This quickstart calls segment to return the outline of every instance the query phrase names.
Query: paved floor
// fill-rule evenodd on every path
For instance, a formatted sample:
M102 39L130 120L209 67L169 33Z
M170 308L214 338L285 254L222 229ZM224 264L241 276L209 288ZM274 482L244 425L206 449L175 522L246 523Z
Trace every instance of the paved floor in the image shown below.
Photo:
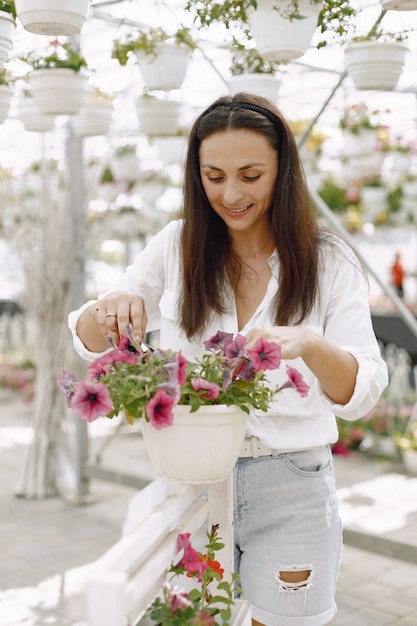
M14 494L30 437L30 408L14 395L0 391L0 626L76 626L61 615L58 602L62 576L66 570L92 561L118 539L128 503L134 492L134 488L95 478L91 479L91 498L88 504L75 506L57 498L39 501L18 498ZM354 454L347 458L336 457L335 462L342 516L345 527L345 543L337 595L339 611L332 624L340 626L417 626L417 476L408 475L400 465L376 461L362 454ZM103 426L92 428L91 448L94 455L100 454L108 471L118 471L153 476L153 471L140 448L137 434L121 435L103 440Z

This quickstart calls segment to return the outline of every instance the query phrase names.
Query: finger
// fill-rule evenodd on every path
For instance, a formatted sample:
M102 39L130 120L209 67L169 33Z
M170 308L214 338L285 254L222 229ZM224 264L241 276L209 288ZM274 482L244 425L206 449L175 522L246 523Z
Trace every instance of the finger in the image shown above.
M143 301L140 297L131 302L130 311L130 317L134 336L137 338L138 342L142 342L146 331L147 321L147 316L145 306Z

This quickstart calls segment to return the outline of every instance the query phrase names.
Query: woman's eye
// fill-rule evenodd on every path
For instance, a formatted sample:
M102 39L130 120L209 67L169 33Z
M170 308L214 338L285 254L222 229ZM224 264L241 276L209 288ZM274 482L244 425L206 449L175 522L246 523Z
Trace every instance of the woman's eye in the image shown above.
M245 175L244 180L250 182L258 180L260 177L260 175L257 175L253 176L246 176Z
M221 182L223 180L222 177L211 177L209 176L208 178L209 182Z

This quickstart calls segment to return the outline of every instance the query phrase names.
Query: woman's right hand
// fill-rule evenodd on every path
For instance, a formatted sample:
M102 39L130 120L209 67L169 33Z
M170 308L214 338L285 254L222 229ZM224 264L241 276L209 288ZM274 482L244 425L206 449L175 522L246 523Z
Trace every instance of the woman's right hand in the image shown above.
M127 324L132 325L133 334L139 342L143 341L147 323L147 317L143 298L129 292L117 291L104 296L84 311L80 317L77 327L77 334L86 347L93 352L101 352L109 348L109 337L118 345L120 341L120 335L127 335Z

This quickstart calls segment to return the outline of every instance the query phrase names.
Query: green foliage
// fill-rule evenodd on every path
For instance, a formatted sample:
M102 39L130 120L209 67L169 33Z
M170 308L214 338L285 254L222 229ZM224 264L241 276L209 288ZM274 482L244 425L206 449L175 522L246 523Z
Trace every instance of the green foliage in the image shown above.
M279 63L269 60L264 57L254 48L246 48L235 40L232 58L231 71L232 75L240 75L244 73L267 74L274 75L280 65Z
M2 11L10 14L15 20L16 18L16 13L15 4L13 0L0 0L0 11Z
M68 43L60 43L56 40L51 43L52 51L48 54L42 56L36 51L34 51L25 56L20 57L22 61L23 61L29 65L34 69L56 69L67 68L77 72L81 71L82 68L87 68L87 63L84 57Z
M322 181L321 185L317 191L320 196L333 212L340 213L345 212L350 204L347 198L347 191L345 187L340 184L332 177L328 177Z
M129 32L124 38L116 39L113 42L111 57L119 61L120 65L125 66L128 60L130 53L141 50L151 57L156 55L157 44L165 42L172 41L177 45L187 45L192 51L198 46L191 35L190 29L183 27L179 28L172 36L159 26L148 30L142 30L135 33Z

